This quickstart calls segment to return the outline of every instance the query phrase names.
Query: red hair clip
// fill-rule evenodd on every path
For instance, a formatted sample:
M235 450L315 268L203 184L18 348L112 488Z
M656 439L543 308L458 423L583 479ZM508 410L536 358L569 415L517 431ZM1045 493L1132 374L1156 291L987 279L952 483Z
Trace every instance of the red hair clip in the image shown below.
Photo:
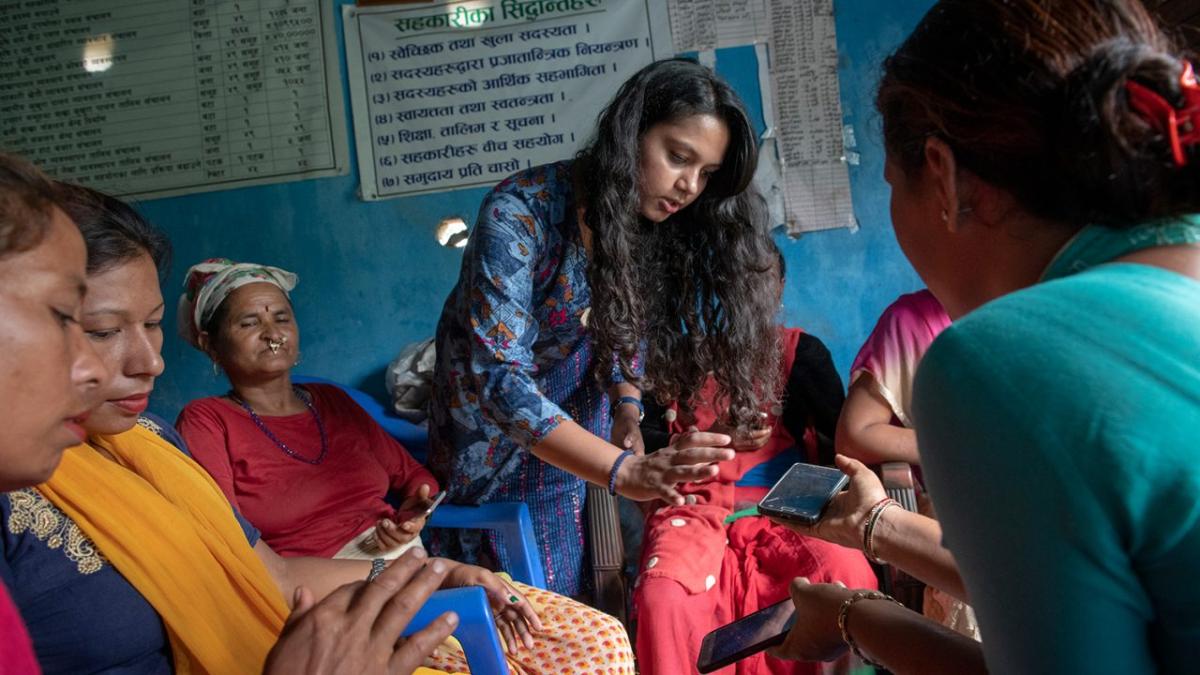
M1184 149L1200 142L1200 84L1198 84L1192 64L1187 62L1180 78L1180 85L1184 100L1183 108L1177 109L1160 94L1135 81L1128 81L1125 86L1129 96L1130 105L1153 128L1167 137L1171 146L1174 162L1179 168L1187 165L1187 159Z

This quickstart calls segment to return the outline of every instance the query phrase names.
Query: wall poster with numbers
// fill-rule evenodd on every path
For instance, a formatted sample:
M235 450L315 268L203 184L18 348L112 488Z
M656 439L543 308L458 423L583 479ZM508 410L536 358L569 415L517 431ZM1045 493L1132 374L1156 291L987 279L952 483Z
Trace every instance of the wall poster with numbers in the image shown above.
M369 200L494 184L519 169L570 157L591 135L598 115L623 82L644 64L673 54L665 4L648 0L438 0L419 5L368 8L347 6L343 8L350 90L363 198Z
M57 179L81 183L116 195L149 198L348 173L348 152L331 3L315 0L0 0L0 149L27 157Z

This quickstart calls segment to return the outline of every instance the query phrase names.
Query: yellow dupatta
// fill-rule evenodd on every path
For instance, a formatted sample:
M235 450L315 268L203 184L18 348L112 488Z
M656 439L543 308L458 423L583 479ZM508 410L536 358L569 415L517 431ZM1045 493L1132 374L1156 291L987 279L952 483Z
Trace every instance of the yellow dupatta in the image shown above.
M84 444L67 450L52 479L36 488L79 526L109 561L160 614L168 632L176 672L214 674L261 673L265 659L280 632L289 610L275 582L247 541L223 493L203 468L151 431L138 426L118 435L89 439L89 443L110 453L117 463Z

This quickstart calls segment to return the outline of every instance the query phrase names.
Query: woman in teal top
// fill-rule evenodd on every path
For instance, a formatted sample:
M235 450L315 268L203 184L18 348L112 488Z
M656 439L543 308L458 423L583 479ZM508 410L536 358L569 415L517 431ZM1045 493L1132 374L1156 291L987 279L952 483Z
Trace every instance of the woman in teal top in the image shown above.
M995 672L1194 672L1200 651L1200 471L1196 436L1200 423L1200 281L1149 262L1122 262L1143 243L1200 241L1200 218L1192 217L1174 224L1123 231L1091 226L1074 239L1038 286L1002 297L969 314L937 340L922 363L915 386L918 429L948 548L954 553L980 618L989 667ZM1073 274L1067 258L1085 268Z
M940 630L886 599L826 585L794 584L797 621L780 654L794 658L830 658L851 648L899 673L973 672L985 669L993 673L1195 673L1200 652L1200 461L1200 216L1200 91L1191 68L1137 0L941 0L886 64L879 93L895 230L900 247L955 321L924 355L914 389L914 419L933 500L981 627L982 648ZM861 500L861 508L829 526L855 529L870 553L874 529L895 509Z

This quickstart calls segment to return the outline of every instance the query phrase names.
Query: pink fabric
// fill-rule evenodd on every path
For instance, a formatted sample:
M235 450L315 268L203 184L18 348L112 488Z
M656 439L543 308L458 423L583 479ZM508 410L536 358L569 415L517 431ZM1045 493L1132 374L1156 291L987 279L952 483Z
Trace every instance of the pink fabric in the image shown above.
M316 466L288 456L257 427L246 411L225 399L214 397L194 401L186 406L176 424L195 460L204 466L242 515L260 530L262 539L281 555L331 557L349 541L382 518L395 516L395 509L384 500L390 489L402 495L414 494L421 484L429 484L433 494L439 490L436 480L344 392L334 385L305 384L325 427L329 450L324 462ZM294 415L261 418L274 435L295 452L307 458L316 458L320 451L320 434L314 417L307 411Z
M951 320L937 299L927 290L901 296L886 309L852 364L850 379L852 384L864 373L871 375L874 387L888 402L897 418L904 426L912 428L911 398L913 382L921 358L938 335L951 324Z
M36 675L41 672L33 651L32 643L24 624L4 585L0 582L0 675Z
M657 502L658 508L647 516L640 569L634 599L637 622L637 653L640 672L646 675L693 673L702 638L713 629L786 598L791 579L805 575L815 582L840 580L850 588L875 588L878 581L862 553L791 532L760 517L744 517L726 526L724 519L740 507L757 502L768 490L762 487L738 487L734 484L750 469L797 445L786 430L772 415L773 435L767 445L757 451L738 453L735 459L721 464L718 476L708 483L683 485L678 490L696 501L678 508ZM758 673L819 673L821 665L779 661L760 654L719 672L747 675ZM801 330L783 329L781 344L785 355L782 372L789 372ZM707 429L717 414L709 408L696 410L697 426ZM806 447L814 444L811 429L806 435ZM711 394L714 385L711 381L701 394ZM683 423L678 421L672 431L679 431Z

